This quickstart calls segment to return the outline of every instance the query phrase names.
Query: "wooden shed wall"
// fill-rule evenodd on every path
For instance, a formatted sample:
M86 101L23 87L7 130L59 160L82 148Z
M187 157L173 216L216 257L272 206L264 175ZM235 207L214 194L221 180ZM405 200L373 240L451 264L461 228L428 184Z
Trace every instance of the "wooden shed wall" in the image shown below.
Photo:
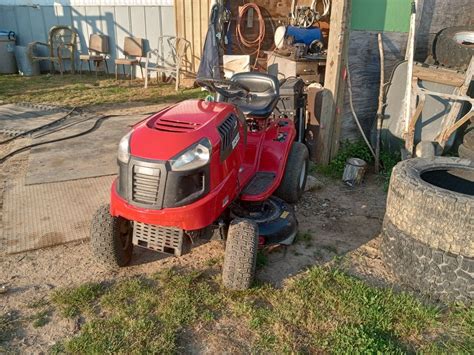
M189 56L190 65L187 69L191 72L195 73L198 69L208 27L211 0L175 0L175 24L177 37L182 37L189 41L191 45Z

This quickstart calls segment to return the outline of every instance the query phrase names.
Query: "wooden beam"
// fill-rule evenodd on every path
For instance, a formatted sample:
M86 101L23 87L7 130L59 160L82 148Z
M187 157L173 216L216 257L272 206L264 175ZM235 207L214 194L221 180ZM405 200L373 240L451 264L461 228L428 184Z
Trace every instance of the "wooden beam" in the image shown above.
M419 65L415 65L413 69L413 76L417 77L421 80L427 81L459 87L459 86L463 85L464 81L465 75L456 71L447 69L439 68L433 69L435 68L426 67Z
M331 26L329 35L328 48L325 77L325 88L328 92L324 96L322 104L320 133L319 135L321 151L319 155L321 163L325 165L329 163L332 149L336 153L339 146L339 140L341 121L340 111L342 111L343 92L339 92L343 86L343 79L344 61L347 51L347 39L349 28L349 23L350 15L349 6L350 0L332 1L330 22ZM336 116L336 108L339 107L338 114Z

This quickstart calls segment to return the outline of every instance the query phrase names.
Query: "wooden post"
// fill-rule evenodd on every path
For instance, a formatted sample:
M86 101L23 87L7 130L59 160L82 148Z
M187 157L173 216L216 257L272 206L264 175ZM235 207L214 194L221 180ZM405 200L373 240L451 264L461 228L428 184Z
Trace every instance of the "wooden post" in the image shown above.
M350 17L349 0L332 1L331 16L330 20L331 28L329 35L328 52L326 64L325 81L325 88L328 92L323 99L321 114L320 139L320 144L322 151L320 155L320 163L325 165L329 163L331 156L337 152L339 145L339 140L341 121L341 109L344 96L343 93L343 81L344 61L347 51L349 25ZM338 106L339 108L338 112L335 111Z
M385 82L384 75L384 53L382 35L381 33L378 33L378 42L380 62L380 79L379 90L378 105L376 117L376 136L375 159L375 172L379 174L380 160L380 137L382 128L383 116L384 87Z

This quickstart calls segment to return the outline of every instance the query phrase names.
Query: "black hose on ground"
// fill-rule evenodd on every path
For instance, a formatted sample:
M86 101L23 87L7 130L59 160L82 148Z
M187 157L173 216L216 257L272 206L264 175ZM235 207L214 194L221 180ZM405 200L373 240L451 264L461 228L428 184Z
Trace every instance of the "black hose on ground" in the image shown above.
M0 145L2 145L10 142L20 137L22 137L26 136L43 129L52 126L65 119L69 116L75 111L76 107L75 107L71 109L71 110L61 117L53 121L41 126L32 129L7 139L3 141L0 141Z
M31 148L43 145L62 141L74 138L79 137L92 132L99 128L103 121L109 118L122 116L124 115L113 114L115 115L107 115L97 118L93 126L90 128L82 132L65 137L55 139L47 141L40 142L28 145L20 148L9 153L0 159L0 164L4 163L8 159L15 155ZM142 114L147 116L156 112L150 113ZM136 122L139 123L143 121L143 120Z

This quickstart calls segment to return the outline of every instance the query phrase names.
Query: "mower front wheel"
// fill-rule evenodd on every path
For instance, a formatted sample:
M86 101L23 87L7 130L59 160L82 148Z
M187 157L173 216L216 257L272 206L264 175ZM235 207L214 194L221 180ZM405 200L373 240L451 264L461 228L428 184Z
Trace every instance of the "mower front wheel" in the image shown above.
M96 212L93 218L91 228L91 244L93 255L103 264L111 268L123 267L129 264L131 260L133 249L132 239L133 229L131 222L123 218L110 216L109 208L109 204L100 207Z
M284 200L289 203L297 203L304 191L308 172L309 162L309 155L307 147L302 143L298 142L294 142L289 153L283 178L278 188L275 192L274 195Z
M230 223L227 235L223 272L223 283L226 288L234 290L244 290L250 288L253 281L255 272L258 247L258 226L256 222L245 219L236 218Z

